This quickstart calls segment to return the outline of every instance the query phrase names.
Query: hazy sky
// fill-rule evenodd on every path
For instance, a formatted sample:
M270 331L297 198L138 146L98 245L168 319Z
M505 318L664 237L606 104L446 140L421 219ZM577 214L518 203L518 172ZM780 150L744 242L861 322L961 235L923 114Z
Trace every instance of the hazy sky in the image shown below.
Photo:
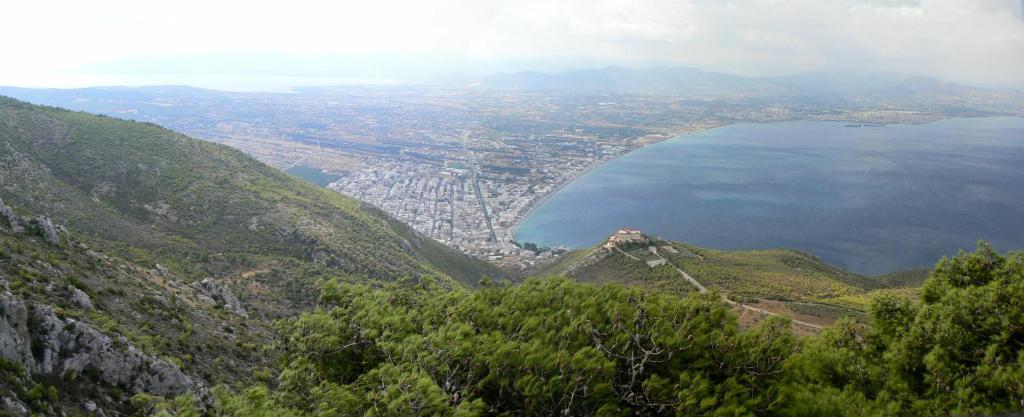
M470 76L495 71L531 69L556 70L618 64L634 65L675 64L749 75L770 75L820 69L867 69L919 73L978 85L1024 87L1024 1L1020 0L515 0L444 0L226 1L204 0L147 1L143 0L11 1L4 4L0 36L4 41L0 85L49 86L182 84L245 89L262 85L408 81L459 73Z

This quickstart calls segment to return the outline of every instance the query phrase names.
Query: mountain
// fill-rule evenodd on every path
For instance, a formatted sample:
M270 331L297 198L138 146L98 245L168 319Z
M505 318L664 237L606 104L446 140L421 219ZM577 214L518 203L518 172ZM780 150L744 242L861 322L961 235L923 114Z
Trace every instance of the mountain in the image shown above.
M480 82L481 86L491 88L533 90L559 90L580 93L653 94L670 95L721 95L763 90L770 87L759 82L755 79L734 75L710 72L688 67L659 67L640 69L632 69L616 66L611 66L598 69L580 70L554 74L535 72L523 72L507 74L497 74L485 77Z
M845 316L863 320L872 300L884 294L912 298L928 274L928 270L916 270L871 277L849 272L833 266L808 253L787 249L736 251L721 251L645 236L645 240L611 249L604 246L574 250L556 261L528 273L536 276L563 275L578 281L599 284L620 284L656 292L683 295L697 291L697 287L685 279L678 270L683 271L707 289L720 291L726 297L737 302L813 324L828 325ZM751 324L760 320L747 309L736 309L743 319L749 316Z
M315 302L315 281L325 277L350 276L356 279L388 279L431 276L472 285L483 276L511 279L512 275L481 260L469 257L419 234L381 212L341 194L312 185L263 164L237 150L184 136L157 126L32 105L0 97L0 198L26 215L50 217L53 222L102 241L107 250L152 268L158 264L189 282L211 277L220 280L251 280L268 289L252 293L253 302L266 307L260 310L278 317Z
M167 101L167 97L173 97L177 100L192 103L214 103L226 107L231 105L231 101L239 95L234 93L184 86L163 86L115 87L93 87L77 89L0 87L0 96L6 96L31 103L72 109L136 120L145 115L153 115L181 117L195 116L196 108L184 109L180 106L175 106ZM200 106L200 111L210 111L208 107Z
M719 98L739 97L754 98L770 98L778 104L833 102L861 103L865 101L885 105L913 106L922 109L971 110L1020 114L1024 109L1024 93L1014 90L1001 90L977 88L927 77L878 71L815 71L775 77L749 77L705 71L688 67L659 67L635 69L612 66L596 69L571 71L553 74L534 72L502 73L482 78L478 85L485 88L559 91L595 94L646 94Z
M815 71L779 77L766 77L765 81L790 91L794 94L810 97L855 100L868 100L876 102L903 105L926 105L947 109L968 108L993 111L1021 111L1024 106L1024 93L1016 90L1005 90L978 88L924 76L878 71Z
M132 395L176 396L188 393L201 397L209 397L208 386L219 381L257 381L274 364L275 352L264 350L273 327L247 293L259 288L259 282L233 283L219 279L192 281L144 258L153 256L136 248L130 257L119 256L109 249L112 243L53 223L45 216L20 214L0 199L0 376L0 415L59 415L66 411L90 410L108 415L129 415Z
M815 336L795 337L790 321L771 313L753 324L732 311L758 309L760 304L729 307L715 291L681 296L613 285L584 284L565 278L529 279L518 285L486 285L474 290L440 288L429 285L376 287L330 282L324 286L320 307L277 326L286 342L281 357L282 371L275 386L256 385L238 392L222 386L215 389L212 415L237 417L418 416L859 416L936 417L954 415L1015 415L1022 409L1024 366L1024 307L1024 253L1014 251L1003 257L982 243L976 251L940 261L917 298L878 297L864 323L844 318ZM200 415L195 399L187 396L170 401L137 401L143 411L182 416Z
M429 239L382 212L336 192L317 187L261 163L233 148L196 140L154 125L35 105L0 97L0 368L7 377L0 384L0 397L27 400L0 402L0 412L24 406L41 413L99 407L109 415L128 415L131 394L208 396L211 383L267 379L277 351L267 349L273 321L313 306L318 300L316 283L327 278L356 282L405 280L438 282L443 287L475 286L481 278L514 279L515 275ZM76 403L86 397L91 405Z
M0 415L215 416L458 415L930 415L1000 413L1019 410L1024 394L1018 387L1024 373L1022 287L1024 253L998 254L982 243L977 252L942 260L931 274L915 271L876 278L847 273L797 250L715 251L637 234L613 247L574 252L538 273L569 275L510 282L512 275L420 236L379 211L272 169L237 151L189 138L156 126L0 99ZM934 390L935 381L948 381L953 390Z
M193 258L202 252L238 261L208 260L177 272L197 278L210 274L223 275L289 264L302 264L335 274L342 273L374 278L437 275L475 284L480 276L509 277L507 273L477 259L468 257L412 232L389 217L339 193L316 187L261 163L232 148L187 137L157 126L27 104L4 98L0 100L0 195L8 204L28 212L48 215L56 222L97 237L152 251L157 258ZM176 263L168 260L169 269Z

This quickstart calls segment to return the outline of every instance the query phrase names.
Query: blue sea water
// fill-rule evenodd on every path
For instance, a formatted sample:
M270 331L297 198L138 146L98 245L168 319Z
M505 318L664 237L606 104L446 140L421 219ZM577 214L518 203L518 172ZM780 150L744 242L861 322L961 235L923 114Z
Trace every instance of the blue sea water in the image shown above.
M804 121L731 125L654 144L610 162L573 181L535 210L514 232L518 241L551 246L583 247L598 243L616 229L627 225L664 238L720 249L794 248L812 253L835 265L860 273L877 274L916 267L931 267L942 256L973 249L979 239L989 240L999 250L1024 249L1024 118L963 118L943 120L923 125L893 125L882 127L846 127L843 123Z

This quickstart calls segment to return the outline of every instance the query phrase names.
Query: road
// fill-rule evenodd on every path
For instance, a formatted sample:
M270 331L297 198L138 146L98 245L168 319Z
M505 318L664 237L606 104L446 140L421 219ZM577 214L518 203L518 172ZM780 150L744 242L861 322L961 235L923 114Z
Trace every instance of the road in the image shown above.
M685 279L698 289L699 292L704 293L708 290L694 278L677 266L666 259L658 252L656 247L651 246L650 251L656 256L665 261L667 265L672 265L675 270ZM723 300L727 303L734 306L740 307L744 309L768 315L780 316L787 317L786 316L759 308L736 302L723 295ZM818 329L824 328L819 325L786 317L795 324ZM623 251L617 247L614 248L624 255L636 261L642 261L637 257Z
M475 161L472 161L470 169L472 176L472 184L484 217L489 233L488 242L497 242L496 235L493 228L491 219L484 199L482 195L478 180L477 171L477 167Z

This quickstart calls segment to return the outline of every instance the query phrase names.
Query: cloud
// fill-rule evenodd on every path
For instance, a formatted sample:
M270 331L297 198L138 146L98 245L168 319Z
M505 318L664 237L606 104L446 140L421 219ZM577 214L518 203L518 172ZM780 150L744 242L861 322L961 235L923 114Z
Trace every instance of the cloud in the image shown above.
M921 0L856 0L857 2L870 4L879 6L890 7L918 7L922 5L923 1Z
M248 77L266 71L336 75L373 77L382 73L406 73L420 67L431 73L463 65L472 68L501 68L496 63L530 63L546 68L592 65L654 62L691 65L715 70L751 74L776 74L819 69L872 69L920 73L977 84L1024 86L1024 21L1021 0L430 0L295 0L287 2L182 0L164 3L123 0L66 1L42 0L7 4L5 14L11 16L0 29L5 45L5 65L0 67L0 84L46 85L88 82L89 77L104 76L106 81L160 74L173 82L172 68L190 74L215 70ZM280 57L294 57L293 67L311 66L315 68L291 68ZM252 56L266 56L270 62L261 62Z

